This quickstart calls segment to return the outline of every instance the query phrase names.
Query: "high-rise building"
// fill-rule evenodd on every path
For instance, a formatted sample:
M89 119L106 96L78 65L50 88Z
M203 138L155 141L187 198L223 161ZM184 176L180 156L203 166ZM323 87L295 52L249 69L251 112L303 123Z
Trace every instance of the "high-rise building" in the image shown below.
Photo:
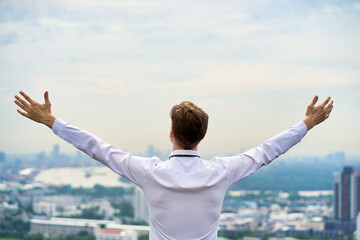
M60 155L60 148L59 144L55 144L53 147L53 149L51 153L52 160L58 160Z
M144 221L148 223L149 222L148 215L148 210L147 203L143 191L138 187L135 188L134 201L134 216L136 221Z
M360 212L359 212L357 217L356 226L357 226L356 231L354 235L355 235L355 238L356 240L360 240Z
M341 173L339 172L334 172L333 175L333 202L334 212L333 210L334 218L336 219L340 219L341 212L340 211L340 200L341 182Z
M354 220L358 214L360 210L360 171L358 171L352 167L344 167L342 172L333 172L334 193L333 197L334 215L335 218L343 221Z
M360 212L360 170L355 174L353 175L354 181L353 179L354 183L353 185L354 187L353 193L354 191L354 199L355 199L353 208L355 213L355 218Z

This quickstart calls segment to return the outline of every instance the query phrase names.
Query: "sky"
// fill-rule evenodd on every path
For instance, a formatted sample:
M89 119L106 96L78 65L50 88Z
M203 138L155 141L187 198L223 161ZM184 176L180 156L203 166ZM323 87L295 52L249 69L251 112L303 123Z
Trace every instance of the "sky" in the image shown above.
M161 150L171 149L169 138L170 123L169 112L172 106L186 100L193 101L210 115L208 134L198 148L200 153L223 155L242 152L259 144L304 119L305 110L315 94L321 102L329 95L334 99L334 111L327 121L310 131L300 144L289 152L293 155L323 155L337 151L343 151L347 154L360 154L360 1L223 1L201 0L197 1L151 0L77 0L32 1L0 0L0 151L7 153L34 153L51 150L54 144L59 144L62 152L75 152L74 148L57 137L46 127L28 120L17 113L13 97L21 90L26 92L36 101L43 102L43 92L49 91L53 114L57 117L94 134L119 148L133 152L142 152L151 144Z

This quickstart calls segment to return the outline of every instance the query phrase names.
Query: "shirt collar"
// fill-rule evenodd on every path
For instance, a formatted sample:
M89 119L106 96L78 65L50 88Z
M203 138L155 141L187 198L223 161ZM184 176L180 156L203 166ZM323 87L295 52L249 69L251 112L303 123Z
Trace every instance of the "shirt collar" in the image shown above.
M197 151L191 150L186 150L180 149L182 150L174 150L170 155L169 159L173 157L196 157L200 158L200 156ZM179 156L180 155L182 156Z

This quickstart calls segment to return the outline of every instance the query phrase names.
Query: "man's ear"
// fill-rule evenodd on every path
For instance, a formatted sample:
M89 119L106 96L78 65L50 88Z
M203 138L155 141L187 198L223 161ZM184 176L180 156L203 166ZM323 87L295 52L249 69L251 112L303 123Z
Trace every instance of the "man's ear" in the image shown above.
M174 135L173 134L172 127L170 127L170 131L169 136L172 143L173 141Z

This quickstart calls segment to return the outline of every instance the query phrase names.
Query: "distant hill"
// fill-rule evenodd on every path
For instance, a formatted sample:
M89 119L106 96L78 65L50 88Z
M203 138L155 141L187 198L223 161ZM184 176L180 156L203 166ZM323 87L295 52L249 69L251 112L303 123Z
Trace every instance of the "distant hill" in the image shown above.
M280 190L284 191L299 190L332 190L332 173L335 171L342 171L343 166L349 166L360 167L360 159L346 159L344 153L335 153L322 158L294 158L278 159L267 166L264 167L254 174L238 182L231 188L238 190L242 189L247 190Z

